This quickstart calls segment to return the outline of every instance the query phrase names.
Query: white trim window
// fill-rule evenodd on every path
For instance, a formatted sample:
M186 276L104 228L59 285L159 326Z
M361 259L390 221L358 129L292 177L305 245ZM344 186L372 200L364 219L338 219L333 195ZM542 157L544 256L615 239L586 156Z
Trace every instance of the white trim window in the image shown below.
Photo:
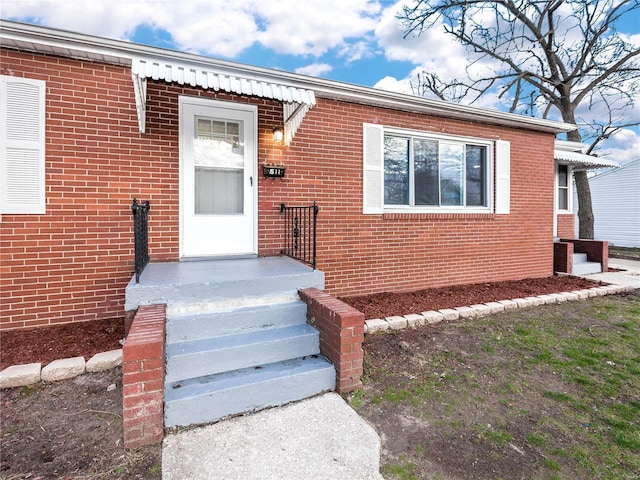
M45 81L6 76L0 76L0 214L44 214L46 210L45 199Z
M556 178L557 196L557 210L560 212L572 212L571 170L571 166L564 164L557 164Z
M493 208L493 148L495 144L499 158L502 151L502 169L497 172L507 193L496 187L496 213L508 213L509 187L509 143L462 137L438 135L397 129L384 128L378 125L364 124L364 213L405 212L491 212Z

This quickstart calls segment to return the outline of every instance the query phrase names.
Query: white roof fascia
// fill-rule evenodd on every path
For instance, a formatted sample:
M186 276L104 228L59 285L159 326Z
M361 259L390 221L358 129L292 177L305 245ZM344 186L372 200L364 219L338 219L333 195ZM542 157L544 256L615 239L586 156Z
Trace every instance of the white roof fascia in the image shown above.
M525 129L555 134L576 130L576 125L550 120L523 116L490 109L468 106L330 80L209 58L204 56L87 35L44 27L0 20L0 44L7 47L99 61L122 65L132 65L134 58L144 58L168 64L187 65L194 70L213 71L224 77L238 77L263 83L283 85L294 89L309 90L319 97L393 109L481 123Z
M555 149L558 150L569 151L583 153L587 149L588 145L584 143L580 142L573 141L559 140L555 140Z

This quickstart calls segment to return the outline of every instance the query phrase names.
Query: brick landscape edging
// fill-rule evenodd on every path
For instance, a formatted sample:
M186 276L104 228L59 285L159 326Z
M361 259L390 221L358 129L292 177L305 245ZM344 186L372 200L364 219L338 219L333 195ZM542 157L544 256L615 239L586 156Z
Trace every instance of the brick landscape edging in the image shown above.
M123 347L122 383L123 387L123 422L124 444L125 448L135 448L140 446L157 444L162 441L164 434L163 404L164 400L164 365L166 305L150 305L139 307L134 317Z
M364 321L365 333L374 333L440 323L444 320L451 321L459 319L478 318L492 314L519 308L524 308L546 304L552 304L578 300L594 297L620 293L635 289L631 286L609 285L603 285L588 289L522 298L452 308L422 312L421 314L409 314L402 316L392 316L379 319L371 319Z

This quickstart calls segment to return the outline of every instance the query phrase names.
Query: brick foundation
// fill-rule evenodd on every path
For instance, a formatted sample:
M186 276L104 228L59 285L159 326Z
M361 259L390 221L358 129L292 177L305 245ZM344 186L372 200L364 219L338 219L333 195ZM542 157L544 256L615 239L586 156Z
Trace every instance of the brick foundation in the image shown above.
M164 435L163 403L164 379L165 305L141 306L135 315L123 348L123 415L124 447L130 448L161 443Z
M320 331L320 344L321 352L334 364L336 371L336 389L339 394L351 391L362 386L361 377L363 373L363 356L362 343L364 339L364 314L327 293L313 288L299 291L301 297L308 305L308 322Z

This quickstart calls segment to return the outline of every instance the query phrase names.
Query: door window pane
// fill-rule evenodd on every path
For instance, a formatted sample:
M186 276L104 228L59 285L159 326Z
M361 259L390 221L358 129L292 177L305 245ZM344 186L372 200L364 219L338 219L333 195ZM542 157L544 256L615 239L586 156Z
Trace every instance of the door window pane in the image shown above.
M391 137L385 136L384 141L384 200L385 204L394 205L409 205L409 139L400 137Z
M194 208L196 214L242 214L244 209L244 170L245 164L243 139L241 133L243 129L242 122L202 117L196 117L196 130L193 145L195 176L194 192L195 198Z
M439 190L438 145L437 141L418 139L414 141L414 171L415 205L439 205Z
M243 214L243 187L244 183L243 178L243 170L200 167L195 167L195 214Z

